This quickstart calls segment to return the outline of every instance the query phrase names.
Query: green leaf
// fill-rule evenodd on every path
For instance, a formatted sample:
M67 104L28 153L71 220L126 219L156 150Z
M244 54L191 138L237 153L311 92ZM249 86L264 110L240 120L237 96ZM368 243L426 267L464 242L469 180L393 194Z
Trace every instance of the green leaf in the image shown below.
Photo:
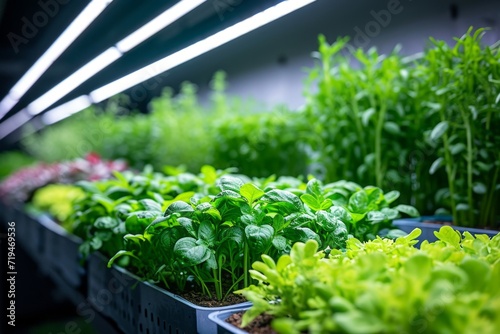
M380 210L387 218L389 220L393 220L397 218L398 218L399 214L400 213L396 210L391 208L384 208Z
M253 249L255 253L263 252L268 248L272 241L274 233L274 230L272 226L268 225L256 226L258 225L250 225L245 228L245 234L247 238L249 246Z
M208 248L204 245L197 245L196 239L189 237L185 237L180 239L175 243L174 249L175 255L179 256L184 265L189 266L194 266L202 263L208 260L210 256L210 252Z
M243 185L244 184L242 180L236 177L227 175L223 175L217 182L217 185L222 191L227 190L234 191L232 192L240 193L240 189Z
M457 248L460 246L461 237L460 233L449 226L442 226L439 231L434 231L434 235L440 240L445 242L448 244Z
M480 182L475 182L473 186L473 190L476 194L480 194L481 195L486 193L487 192L487 188L485 184Z
M206 242L207 245L212 246L214 245L216 240L216 236L215 227L208 221L202 221L200 225L198 232L198 238Z
M485 287L488 282L489 275L491 272L489 265L486 262L479 259L471 258L467 258L460 264L460 268L466 272L468 276L468 291L484 291Z
M340 206L334 206L330 207L329 211L333 216L342 221L345 223L348 223L353 221L352 217L350 214L344 207Z
M215 168L211 166L207 165L205 165L201 167L201 173L202 173L204 177L204 181L208 184L213 184L216 182L217 178L217 172Z
M391 191L385 194L384 197L387 203L390 204L399 198L400 194L400 192L395 190L393 191Z
M322 186L320 181L314 178L310 180L309 181L306 186L306 193L311 195L315 197L320 197L322 193Z
M294 194L288 191L277 189L273 189L266 193L262 198L262 200L271 203L276 203L280 204L280 209L284 211L284 212L288 214L293 212L302 211L303 207L301 200Z
M143 199L138 202L144 207L144 210L155 211L161 213L162 211L162 209L161 204L158 203L150 199Z
M443 157L439 157L433 162L429 170L429 173L432 175L443 165L444 159Z
M110 217L98 217L94 223L94 226L99 229L110 229L114 228L119 225L120 221L117 219Z
M387 217L383 212L377 211L371 211L367 213L366 218L368 221L375 222L384 221L388 218Z
M240 187L240 194L247 200L249 204L252 204L257 200L262 197L265 193L265 192L253 184L251 183L247 183Z
M435 141L442 137L445 134L449 127L449 125L447 121L442 121L435 126L430 135L430 139L431 141Z
M458 144L450 145L450 152L452 155L456 155L466 150L466 145L463 143L456 143Z
M367 211L368 207L368 203L369 201L368 196L365 191L361 190L362 191L358 191L352 195L349 199L349 201L348 206L351 211L355 213L364 213Z
M91 245L92 249L97 250L101 248L103 244L102 240L98 238L95 237L90 240L90 247Z
M157 211L136 211L129 214L125 222L125 227L128 233L136 234L143 233L147 226L151 224L157 217L161 215L161 211L155 212Z
M393 122L386 122L385 124L384 122L384 127L385 131L386 131L391 134L396 135L400 134L401 132L399 125Z
M287 239L284 237L280 235L273 237L272 243L275 248L281 251L285 251L287 247Z
M318 199L314 196L308 193L307 193L300 195L300 199L310 208L314 211L316 211L321 210L321 207L322 203L318 201Z
M369 121L373 114L374 115L376 111L374 108L370 108L362 112L362 122L365 127L368 126Z
M194 210L192 206L185 202L181 201L177 201L173 203L165 210L164 216L166 217L173 214L174 213L179 213L182 215L189 215L194 212Z
M410 216L411 217L419 217L420 215L417 209L412 206L401 204L395 207L394 208L394 209L402 213L404 213Z
M321 211L316 212L317 220L318 225L322 227L325 231L330 232L335 230L339 225L339 220L332 214L328 212L320 210Z
M415 277L426 277L430 274L432 269L433 263L432 259L425 254L416 254L411 257L404 263L404 267L407 273Z
M181 217L177 218L178 223L192 236L197 238L197 234L194 228L192 219L184 217Z

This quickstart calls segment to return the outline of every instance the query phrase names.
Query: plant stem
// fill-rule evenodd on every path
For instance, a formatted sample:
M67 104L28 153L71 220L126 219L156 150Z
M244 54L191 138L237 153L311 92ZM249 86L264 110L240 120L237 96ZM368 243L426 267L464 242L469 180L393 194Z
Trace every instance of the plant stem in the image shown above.
M483 219L481 219L483 226L488 226L490 223L492 227L495 222L495 207L493 207L494 197L495 197L496 185L498 181L498 178L500 174L500 164L497 164L491 185L489 188L489 192L486 198L486 205L485 210L481 212ZM500 162L500 153L497 160Z
M249 253L248 244L249 243L245 242L244 247L244 286L245 288L249 286L249 276L248 278L249 273L248 272L249 268L248 264L249 260Z
M213 275L215 288L216 292L216 296L218 300L221 300L222 298L222 293L220 283L221 285L220 272L220 264L219 266L219 270L215 269L212 269L212 273Z
M453 160L450 153L448 133L443 133L443 141L445 157L445 164L450 194L450 198L452 215L454 224L459 225L459 221L457 212L456 208L455 195L454 174L453 164ZM445 117L443 112L441 109L440 113L441 121L445 121Z
M472 226L474 225L474 212L473 207L474 209L473 196L473 168L472 164L473 158L472 135L472 131L470 121L466 114L462 108L462 118L463 118L466 131L467 151L467 189L468 207L469 205L468 214L468 220L467 225Z
M382 157L382 133L385 117L386 110L386 106L385 102L381 101L380 110L378 120L376 125L375 142L375 167L376 187L382 187L382 182L384 178L384 174L382 170L382 161L381 163Z

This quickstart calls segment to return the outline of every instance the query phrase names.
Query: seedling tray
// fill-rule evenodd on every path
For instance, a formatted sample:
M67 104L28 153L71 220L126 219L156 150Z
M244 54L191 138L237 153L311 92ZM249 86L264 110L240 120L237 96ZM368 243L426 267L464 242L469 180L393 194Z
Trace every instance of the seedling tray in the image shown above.
M139 333L184 333L189 334L193 333L206 334L213 334L217 333L217 325L207 318L212 312L230 310L252 305L249 302L220 307L204 307L196 305L181 297L169 292L150 283L141 283L141 301L142 311L139 318Z
M113 320L120 329L125 333L138 333L138 329L137 321L138 315L141 311L139 282L138 278L125 270L117 266L111 268L107 268L107 264L108 260L100 253L93 253L88 260L88 300L95 309L105 316Z
M228 323L225 320L229 318L233 314L240 312L244 312L244 311L248 310L248 307L244 308L240 308L231 310L213 312L209 315L209 319L216 325L217 329L217 334L247 334L249 333Z
M79 251L79 247L82 243L81 239L69 233L48 216L42 215L37 218L37 224L41 227L42 231L41 235L43 247L43 261L40 262L42 271L47 274L60 276L68 285L76 289L84 290L84 286L86 270L82 264L81 256Z

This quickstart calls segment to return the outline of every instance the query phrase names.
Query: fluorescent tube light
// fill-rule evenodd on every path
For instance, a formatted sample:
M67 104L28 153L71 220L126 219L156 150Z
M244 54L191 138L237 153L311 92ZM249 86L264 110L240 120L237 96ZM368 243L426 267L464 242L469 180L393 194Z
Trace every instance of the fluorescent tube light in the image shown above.
M43 111L61 99L91 77L116 60L123 55L114 47L112 47L107 50L79 69L67 78L55 86L50 90L27 106L27 111L33 116Z
M76 113L88 107L92 104L89 97L85 95L74 99L59 106L45 113L41 116L42 120L45 125L49 125L55 123Z
M58 101L100 71L121 57L122 54L133 48L159 31L172 23L206 1L207 0L182 0L159 15L154 19L143 26L116 44L116 46L109 49L95 58L33 102L27 108L28 112L33 115L39 114L47 108Z
M93 101L97 103L102 101L121 92L164 72L220 46L229 42L245 34L288 14L309 4L317 0L288 0L282 2L213 35L164 58L127 75L106 85L91 92L90 95Z
M117 43L116 47L123 53L127 52L135 47L164 28L171 24L197 7L207 0L184 0L179 2L152 20L128 36Z
M0 103L0 119L4 117L15 105L20 98L24 95L52 64L73 42L95 19L113 0L94 0L89 3L47 50L32 66L11 89L6 97Z
M24 124L31 119L31 115L29 115L24 109L19 112L15 114L0 124L0 139L2 139L13 132Z

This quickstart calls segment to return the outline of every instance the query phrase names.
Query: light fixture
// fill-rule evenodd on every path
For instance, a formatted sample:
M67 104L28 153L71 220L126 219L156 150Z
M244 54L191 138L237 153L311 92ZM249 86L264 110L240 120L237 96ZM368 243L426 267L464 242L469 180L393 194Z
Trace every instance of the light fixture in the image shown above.
M190 60L231 41L247 33L273 21L313 2L317 0L286 0L257 14L223 30L179 51L164 58L127 75L91 92L90 95L93 101L97 103L102 101L123 91Z
M135 47L164 28L171 24L197 7L207 0L183 0L173 6L128 36L117 43L116 47L123 53L127 52Z
M71 75L34 101L26 108L31 115L39 114L65 96L100 71L121 57L123 53L127 52L147 39L208 0L182 0L168 9L158 16L117 43L115 47L112 47L101 54L79 69Z
M57 122L67 117L88 107L92 104L88 96L84 95L63 104L45 113L41 117L42 121L45 125L49 125Z
M111 47L85 65L37 99L28 105L26 109L33 116L40 113L65 96L91 77L122 56L121 52L115 47Z
M93 0L82 11L36 62L32 66L10 90L8 94L0 103L0 120L16 105L19 100L45 72L52 64L74 41L95 19L113 0Z
M25 109L24 109L19 112L15 114L0 124L0 139L2 139L13 132L27 122L33 117L27 113Z
M114 81L91 92L88 96L84 96L94 103L100 102L121 92L164 72L203 54L273 21L316 1L317 0L286 0L278 4L248 18L213 35L191 45L177 52ZM57 117L44 119L46 124L52 124L88 107L82 107L84 103L79 107L77 104L71 105L79 108L70 108L66 112L58 107L46 113L53 113L57 108ZM0 124L0 139L5 137L1 130L3 124ZM21 111L29 115L25 110Z

